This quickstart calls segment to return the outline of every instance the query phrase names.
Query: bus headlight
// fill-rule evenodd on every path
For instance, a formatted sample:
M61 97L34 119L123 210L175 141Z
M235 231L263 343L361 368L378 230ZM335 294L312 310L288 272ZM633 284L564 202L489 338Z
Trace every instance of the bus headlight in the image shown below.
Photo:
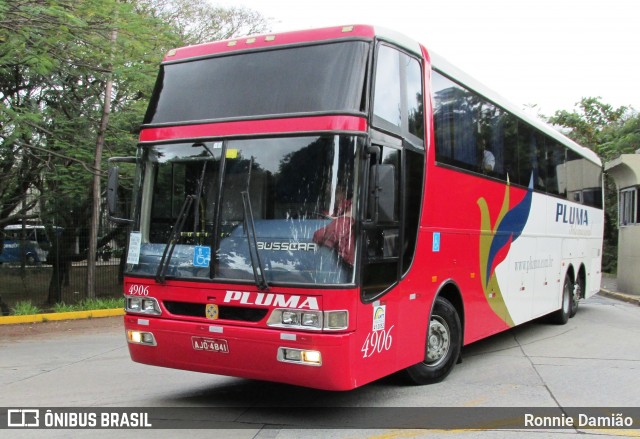
M291 309L275 309L268 318L267 325L273 327L277 327L291 329L314 330L327 330L334 331L347 329L349 325L348 318L348 311L344 310L336 311L314 311Z
M294 311L282 311L281 318L281 320L282 324L289 325L298 325L299 319L299 314Z
M292 329L322 330L322 312L318 311L303 311L295 309L275 309L271 314L267 322L268 326Z
M320 351L291 348L279 347L277 355L277 360L282 362L313 366L322 366L322 357Z
M147 332L134 330L127 330L127 339L129 343L146 345L153 346L157 346L157 344L154 336L151 332Z
M128 312L145 314L156 315L161 315L161 310L157 300L151 297L131 296L125 296L125 311Z
M314 313L308 313L304 312L306 313L302 313L302 318L301 323L303 326L314 327L319 327L319 318L318 314Z
M329 330L343 330L347 329L349 324L348 319L348 311L344 310L339 311L325 311L325 322L324 329Z

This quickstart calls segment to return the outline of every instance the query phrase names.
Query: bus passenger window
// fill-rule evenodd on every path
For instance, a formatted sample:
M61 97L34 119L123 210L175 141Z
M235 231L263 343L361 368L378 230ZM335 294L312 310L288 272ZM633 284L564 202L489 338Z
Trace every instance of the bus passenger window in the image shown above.
M478 122L474 109L477 105L476 98L472 93L445 77L434 72L432 79L434 102L434 113L433 118L435 131L436 151L436 158L439 162L448 164L472 171L478 172L480 169L478 145Z

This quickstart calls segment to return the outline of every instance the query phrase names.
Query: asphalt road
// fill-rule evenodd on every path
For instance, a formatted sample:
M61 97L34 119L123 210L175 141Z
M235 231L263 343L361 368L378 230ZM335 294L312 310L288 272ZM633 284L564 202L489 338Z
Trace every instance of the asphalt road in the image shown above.
M383 439L460 436L506 438L514 437L514 431L497 429L480 432L459 429L451 431L380 429L301 429L307 421L302 411L282 409L274 421L255 407L393 408L414 407L487 407L494 411L504 407L640 407L640 306L598 296L582 302L577 315L564 326L533 322L466 347L463 351L463 361L443 383L427 386L410 386L396 375L349 392L327 392L284 385L139 365L130 361L120 317L78 321L0 326L0 407L135 407L175 407L194 411L212 406L230 408L217 430L75 430L72 437L128 437L287 438L378 438ZM640 430L588 430L570 429L559 431L518 431L517 437L541 438L583 434L601 437L640 437ZM10 437L70 437L70 430L10 430Z

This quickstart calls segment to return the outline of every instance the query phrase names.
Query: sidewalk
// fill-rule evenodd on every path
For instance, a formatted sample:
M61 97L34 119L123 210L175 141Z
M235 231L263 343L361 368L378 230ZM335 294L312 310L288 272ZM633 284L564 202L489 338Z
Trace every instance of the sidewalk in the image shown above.
M0 316L0 325L26 323L35 323L56 320L88 319L93 318L119 316L124 315L124 310L121 308L110 310L99 310L59 313L43 314L20 316ZM640 295L618 292L617 289L617 277L609 275L603 275L599 294L603 296L631 303L640 306Z
M618 292L617 279L615 276L603 274L602 278L601 289L599 293L601 295L619 300L638 305L640 306L640 295L627 293Z
M108 309L85 311L66 312L56 313L49 313L28 315L8 316L0 316L0 325L32 323L36 323L52 321L86 319L120 316L124 315L124 309L119 308L117 309Z

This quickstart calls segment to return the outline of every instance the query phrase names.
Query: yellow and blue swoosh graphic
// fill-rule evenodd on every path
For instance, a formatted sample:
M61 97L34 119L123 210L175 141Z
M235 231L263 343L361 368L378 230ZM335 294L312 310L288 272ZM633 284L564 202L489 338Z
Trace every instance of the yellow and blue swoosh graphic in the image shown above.
M512 243L520 236L527 222L531 209L533 190L533 174L527 191L523 199L510 209L510 184L506 186L501 209L494 221L492 222L487 201L481 197L477 202L481 212L480 254L480 272L483 292L492 310L510 327L515 326L506 305L496 277L495 269L507 256Z

